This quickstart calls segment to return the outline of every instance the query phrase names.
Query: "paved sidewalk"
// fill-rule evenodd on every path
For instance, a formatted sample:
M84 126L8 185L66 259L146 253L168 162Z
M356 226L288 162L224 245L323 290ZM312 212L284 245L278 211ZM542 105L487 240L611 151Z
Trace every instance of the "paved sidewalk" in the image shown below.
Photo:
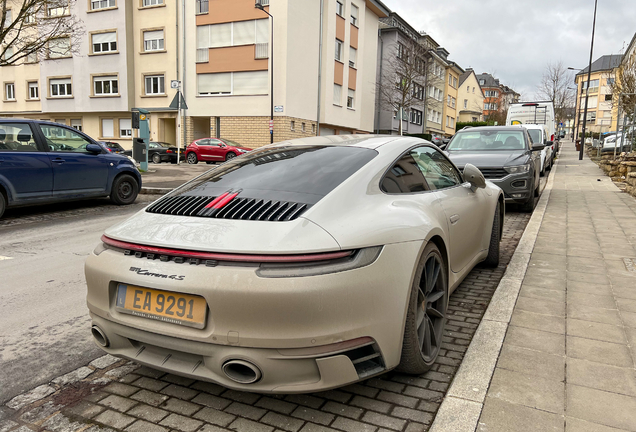
M564 142L553 187L499 356L486 396L477 431L562 431L573 432L636 431L636 200L620 191L587 156L580 162L572 142Z

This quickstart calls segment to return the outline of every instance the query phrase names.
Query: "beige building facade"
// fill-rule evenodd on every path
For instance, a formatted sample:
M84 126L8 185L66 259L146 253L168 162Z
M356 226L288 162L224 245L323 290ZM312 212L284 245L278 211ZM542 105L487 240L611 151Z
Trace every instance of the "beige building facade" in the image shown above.
M444 107L445 135L450 136L454 135L457 118L458 107L457 103L458 99L459 79L460 75L464 72L462 68L452 61L447 61L446 70L446 83L445 87L446 103Z
M466 69L466 71L460 75L458 91L458 104L459 122L472 122L483 121L484 95L475 73L472 69Z

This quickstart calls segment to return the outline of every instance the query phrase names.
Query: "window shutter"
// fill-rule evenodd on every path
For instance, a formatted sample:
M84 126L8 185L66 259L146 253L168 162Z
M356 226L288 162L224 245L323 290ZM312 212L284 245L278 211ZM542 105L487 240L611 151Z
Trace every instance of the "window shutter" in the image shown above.
M255 21L255 43L269 43L269 24L268 19L260 19Z
M231 73L216 73L214 74L198 74L198 94L221 93L231 93Z
M209 26L209 47L222 47L231 46L232 23L226 23L224 24L217 24Z
M51 79L50 82L51 85L60 84L71 84L71 79L69 78L66 78L62 79Z
M114 137L114 123L113 119L102 119L102 136L105 137Z
M204 26L197 26L197 48L208 48L210 43L210 26L206 25L202 25Z
M235 72L233 82L233 95L243 95L266 94L268 93L268 71L257 71L255 72Z
M334 103L338 105L341 105L342 97L342 86L337 84L334 84Z
M132 119L120 119L119 122L119 126L121 130L128 129L132 129Z
M92 42L93 44L102 43L106 43L115 42L116 40L116 33L114 32L108 32L110 33L105 33L93 34L92 37Z
M242 45L255 44L255 22L252 20L248 21L236 22L233 23L233 46Z
M163 40L164 38L163 34L163 30L159 30L157 31L148 31L144 32L144 41L153 40Z

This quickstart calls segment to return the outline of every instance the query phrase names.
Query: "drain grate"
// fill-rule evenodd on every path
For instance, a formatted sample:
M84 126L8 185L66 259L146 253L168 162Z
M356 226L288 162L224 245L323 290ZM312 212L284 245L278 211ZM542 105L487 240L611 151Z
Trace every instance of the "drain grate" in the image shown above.
M636 273L636 258L623 258L623 261L627 271Z

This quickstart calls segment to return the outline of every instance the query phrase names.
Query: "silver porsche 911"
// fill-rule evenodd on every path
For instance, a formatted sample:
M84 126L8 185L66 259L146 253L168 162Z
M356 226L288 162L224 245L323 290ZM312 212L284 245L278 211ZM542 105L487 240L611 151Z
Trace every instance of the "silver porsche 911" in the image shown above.
M450 294L477 263L497 267L504 214L504 193L468 164L462 174L435 145L417 138L360 135L307 138L266 146L212 169L160 199L126 221L108 229L86 263L87 299L95 342L107 352L161 370L247 391L285 393L319 391L341 386L398 368L405 373L421 374L431 367L439 353Z

